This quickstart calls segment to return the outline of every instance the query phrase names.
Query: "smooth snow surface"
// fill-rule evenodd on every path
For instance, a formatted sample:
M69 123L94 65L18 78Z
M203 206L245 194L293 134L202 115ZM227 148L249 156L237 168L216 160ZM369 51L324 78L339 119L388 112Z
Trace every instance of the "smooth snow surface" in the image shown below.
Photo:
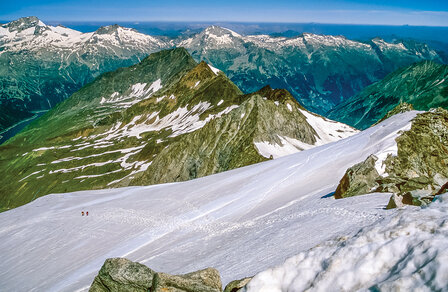
M429 207L421 209L417 207L408 207L397 212L392 216L387 216L372 225L365 228L351 238L341 238L325 243L303 252L287 260L281 265L263 272L255 276L248 286L247 292L316 291L356 291L360 290L387 291L448 291L448 193L438 197Z
M325 242L341 236L352 237L362 228L378 221L386 222L401 210L383 210L389 199L390 194L375 194L336 200L327 195L333 192L347 168L365 159L371 154L380 153L400 129L406 128L417 112L413 111L394 116L378 125L346 139L274 160L182 183L48 195L23 206L0 214L0 252L0 282L4 291L65 291L86 290L107 257L125 257L145 264L155 270L174 274L190 272L207 267L215 267L220 271L224 283L260 272L282 263L287 259ZM89 211L89 216L81 217L81 211ZM432 226L436 227L442 221L434 221ZM379 258L388 258L386 253ZM361 254L362 250L353 249Z

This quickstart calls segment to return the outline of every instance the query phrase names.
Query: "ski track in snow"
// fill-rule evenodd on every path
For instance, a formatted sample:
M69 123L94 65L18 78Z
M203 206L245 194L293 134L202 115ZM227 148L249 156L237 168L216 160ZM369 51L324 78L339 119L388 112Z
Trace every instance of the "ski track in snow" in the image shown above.
M262 163L182 183L47 195L24 206L0 214L0 249L2 253L0 264L0 281L5 291L86 291L105 259L111 257L125 257L145 264L155 270L175 274L185 273L208 267L215 267L220 271L224 284L232 280L250 276L284 262L288 258L336 237L355 235L359 229L395 214L396 210L383 210L391 194L374 194L339 200L326 196L334 190L346 169L373 154L378 154L395 139L398 131L405 129L418 112L413 111L397 115L370 129L340 141ZM89 211L89 216L81 217L81 211Z

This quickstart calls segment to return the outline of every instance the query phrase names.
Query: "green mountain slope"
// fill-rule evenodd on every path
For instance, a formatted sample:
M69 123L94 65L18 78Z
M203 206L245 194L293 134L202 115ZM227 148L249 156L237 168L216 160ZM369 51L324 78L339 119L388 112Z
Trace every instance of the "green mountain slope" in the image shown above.
M424 61L401 69L390 74L382 80L366 88L360 93L347 101L340 104L327 114L331 118L343 122L359 129L364 129L374 124L399 104L405 102L412 105L417 110L426 110L437 107L448 108L448 66L429 61Z
M7 209L21 205L41 196L52 193L179 181L187 180L255 163L341 139L357 132L347 125L332 121L306 111L286 90L265 87L255 93L244 95L223 73L203 62L197 64L184 48L179 48L151 54L139 64L102 75L27 127L23 131L0 147L0 169L4 175L0 189L0 208Z

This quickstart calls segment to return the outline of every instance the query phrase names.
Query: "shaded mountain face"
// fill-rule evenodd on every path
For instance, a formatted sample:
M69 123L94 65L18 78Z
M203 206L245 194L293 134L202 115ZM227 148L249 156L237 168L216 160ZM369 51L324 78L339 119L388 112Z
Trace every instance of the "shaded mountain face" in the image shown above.
M358 132L352 128L340 123L328 120L305 110L288 91L266 87L256 92L244 95L222 72L204 62L197 64L184 48L156 52L136 65L104 74L71 96L0 147L0 168L5 175L0 190L0 206L5 209L21 205L37 197L52 193L179 181L187 180L267 160L341 139Z
M52 26L46 25L35 17L26 17L0 26L0 115L4 117L0 121L0 131L31 115L30 111L50 109L102 73L114 70L120 67L129 66L138 62L150 53L166 47L165 43L159 39L139 33L134 30L115 25L101 28L91 33L83 33L60 26Z
M327 114L331 118L340 121L360 129L365 129L380 120L383 116L401 103L406 103L410 104L417 110L427 110L438 107L448 108L448 66L439 64L433 62L425 61L408 66L390 74L382 80L366 88L356 96L340 104Z
M286 89L292 93L295 98L307 108L320 114L324 114L335 106L351 97L368 85L383 78L387 74L397 69L422 60L434 60L442 63L442 58L438 53L431 49L427 45L410 41L397 41L393 43L389 43L377 38L365 43L349 40L341 36L328 36L305 33L300 36L291 38L281 37L274 37L266 35L242 36L228 29L212 26L193 36L178 42L174 41L173 45L185 47L193 56L197 60L204 60L222 70L244 91L248 92L256 90L259 84L269 84L273 87Z
M413 42L404 42L388 43L380 39L375 39L368 43L364 43L348 40L343 37L306 34L291 38L261 35L253 36L243 36L224 28L212 26L193 36L182 36L169 42L162 38L149 36L130 29L114 25L103 27L92 33L83 33L60 26L48 26L35 17L26 17L0 26L0 115L4 117L0 122L0 131L30 116L30 111L50 109L102 73L135 64L152 52L174 47L185 47L197 61L203 60L222 70L243 92L248 93L258 90L261 84L268 84L275 88L285 88L300 102L307 108L317 113L324 114L335 105L354 95L366 86L398 68L420 60L432 60L441 61L441 57L426 45Z

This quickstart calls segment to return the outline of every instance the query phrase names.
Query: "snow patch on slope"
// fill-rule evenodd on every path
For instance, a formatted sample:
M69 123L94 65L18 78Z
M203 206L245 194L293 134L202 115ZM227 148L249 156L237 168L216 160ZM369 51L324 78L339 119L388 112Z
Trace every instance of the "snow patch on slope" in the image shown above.
M307 119L307 121L317 133L317 141L315 146L322 145L346 138L350 136L359 132L359 131L345 124L327 119L323 117L313 114L305 110L298 109Z
M128 94L121 95L117 92L112 93L110 97L107 98L103 97L101 99L100 104L109 104L114 105L120 108L120 109L132 106L132 105L137 103L144 99L149 98L163 87L161 83L161 79L158 79L152 83L148 88L147 83L137 83L132 85L129 89Z
M304 150L310 149L314 147L314 145L308 144L293 138L285 136L277 135L277 136L281 141L281 145L274 142L260 141L262 142L254 142L255 147L256 147L259 154L266 158L271 158L275 159L284 156L288 155Z
M222 71L214 67L209 64L208 63L209 68L213 71L215 75L217 75Z
M285 136L277 135L280 140L280 144L273 141L261 141L253 142L259 154L267 158L271 158L275 159L280 157L298 152L304 150L310 149L314 147L323 145L349 137L359 132L359 131L347 125L318 116L308 112L308 111L299 109L300 112L305 115L307 121L317 134L315 144L307 144L297 139ZM290 111L292 110L292 106L288 102L287 106Z
M113 126L110 130L93 138L104 137L97 141L109 141L126 137L134 137L141 139L141 134L149 132L156 132L164 130L171 130L172 132L169 137L174 137L195 131L201 128L212 119L216 118L228 113L239 106L233 105L228 107L216 114L211 114L201 120L201 115L212 106L209 102L200 102L188 110L188 106L181 107L170 113L160 118L159 116L159 112L153 112L146 116L139 115L134 117L132 121L125 125L123 125L119 122Z

